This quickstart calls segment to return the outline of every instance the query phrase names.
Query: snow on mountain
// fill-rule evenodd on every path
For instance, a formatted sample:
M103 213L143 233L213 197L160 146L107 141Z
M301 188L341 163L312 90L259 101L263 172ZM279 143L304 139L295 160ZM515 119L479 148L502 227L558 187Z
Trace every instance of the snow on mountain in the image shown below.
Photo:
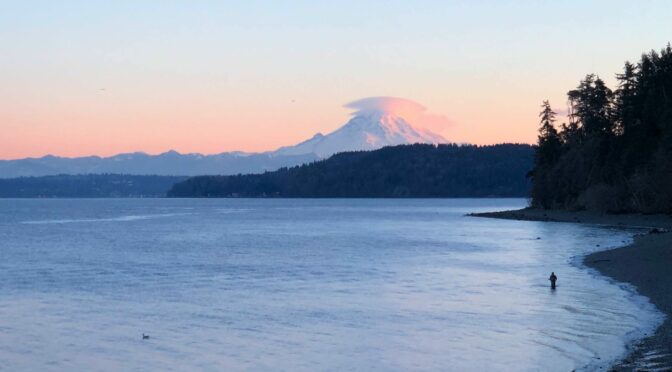
M321 158L325 158L339 152L363 150L372 150L384 147L404 144L425 143L436 144L448 142L442 136L428 130L414 127L403 118L387 112L376 111L357 114L342 127L327 135L317 134L310 139L293 146L282 147L272 153L276 155L295 155L312 153Z

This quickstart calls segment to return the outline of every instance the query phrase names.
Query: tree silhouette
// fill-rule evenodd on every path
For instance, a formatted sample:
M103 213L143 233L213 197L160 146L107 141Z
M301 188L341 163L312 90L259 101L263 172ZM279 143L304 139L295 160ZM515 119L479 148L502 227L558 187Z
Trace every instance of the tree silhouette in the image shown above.
M554 124L556 115L547 99L541 104L542 110L539 115L540 119L540 124L538 140L535 156L535 170L530 173L535 182L532 191L533 199L537 206L548 208L552 207L552 195L548 194L549 184L552 180L547 179L548 169L552 168L557 162L561 153L562 142Z
M496 197L521 197L529 195L530 183L524 176L533 166L534 149L529 145L506 144L489 146L415 144L387 147L374 151L349 152L337 154L328 159L304 165L261 174L230 176L211 176L195 177L174 185L168 196L181 197Z
M579 84L577 88L568 92L569 112L569 124L563 124L558 134L560 143L559 152L554 152L555 138L551 129L553 123L548 104L543 106L541 127L533 177L532 205L545 208L589 209L613 212L672 212L672 151L672 48L669 43L659 52L652 51L643 55L637 65L626 61L622 73L616 75L618 86L614 92L596 75L589 74Z

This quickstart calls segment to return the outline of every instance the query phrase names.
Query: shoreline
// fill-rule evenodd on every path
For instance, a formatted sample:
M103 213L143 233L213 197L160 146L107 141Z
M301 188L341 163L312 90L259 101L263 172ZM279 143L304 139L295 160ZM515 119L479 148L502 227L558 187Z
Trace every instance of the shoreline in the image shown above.
M627 356L621 361L610 367L612 371L624 371L655 370L668 371L672 370L672 288L669 287L672 282L672 216L628 214L614 215L582 211L578 212L561 211L526 208L518 210L469 214L470 216L516 220L551 222L561 222L580 223L613 227L649 229L644 234L635 234L633 243L622 247L592 253L583 257L583 265L596 270L601 274L620 282L628 283L634 286L638 294L646 297L666 318L653 334L635 343Z

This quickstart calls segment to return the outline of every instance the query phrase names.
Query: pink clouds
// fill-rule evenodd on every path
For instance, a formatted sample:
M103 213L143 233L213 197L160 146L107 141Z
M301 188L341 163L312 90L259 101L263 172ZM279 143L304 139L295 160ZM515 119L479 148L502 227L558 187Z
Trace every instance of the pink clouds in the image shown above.
M451 126L451 122L446 116L437 114L428 113L426 107L415 101L408 99L396 97L368 97L345 104L344 107L355 110L352 115L372 113L382 113L391 114L402 117L411 123L420 127L437 131L441 131Z

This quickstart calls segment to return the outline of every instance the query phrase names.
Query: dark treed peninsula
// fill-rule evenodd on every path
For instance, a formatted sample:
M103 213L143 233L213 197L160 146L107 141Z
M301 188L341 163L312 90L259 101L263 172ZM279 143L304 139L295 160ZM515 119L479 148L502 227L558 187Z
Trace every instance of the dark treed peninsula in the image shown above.
M429 145L418 144L388 147L373 151L348 152L337 154L328 159L304 165L261 174L224 176L200 176L175 184L167 195L171 197L524 197L529 195L530 183L525 176L533 166L534 150L532 146L521 144L506 144L487 146L459 145Z
M613 91L596 75L588 75L575 89L568 92L569 120L556 129L555 114L547 101L542 106L540 135L534 170L531 174L533 179L532 203L534 207L550 209L589 210L617 213L632 212L655 213L672 213L672 49L669 44L662 51L645 53L636 64L626 62L622 73L617 75L618 85Z

